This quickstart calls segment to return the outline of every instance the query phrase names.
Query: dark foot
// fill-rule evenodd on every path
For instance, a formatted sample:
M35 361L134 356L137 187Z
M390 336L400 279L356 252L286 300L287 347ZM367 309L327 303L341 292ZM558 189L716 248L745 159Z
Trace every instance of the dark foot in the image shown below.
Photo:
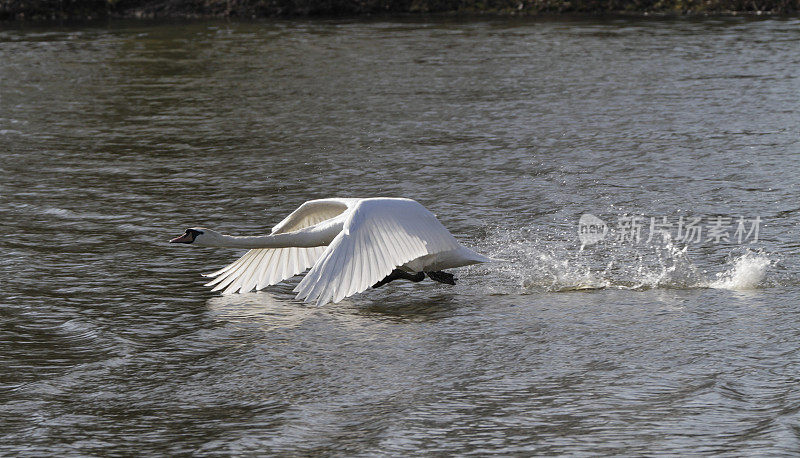
M452 285L456 285L454 275L443 271L437 271L433 272L425 272L426 275L434 281Z
M423 280L425 276L425 272L419 272L415 274L411 274L402 270L398 269L394 269L391 274L386 277L372 286L373 288L377 288L382 286L392 281L399 279L403 279L408 280L414 282L418 282Z

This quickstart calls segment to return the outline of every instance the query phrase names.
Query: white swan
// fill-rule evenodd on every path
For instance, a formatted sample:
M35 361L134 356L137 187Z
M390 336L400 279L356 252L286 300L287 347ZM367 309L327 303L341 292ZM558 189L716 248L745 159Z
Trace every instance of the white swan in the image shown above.
M205 276L217 277L206 286L215 286L213 291L224 289L223 294L262 289L312 268L294 290L298 299L319 304L335 302L373 286L377 287L399 278L420 282L426 275L439 282L454 284L454 276L441 270L492 261L459 244L433 214L414 200L398 198L333 198L307 201L272 229L271 235L248 237L229 236L204 228L192 228L170 242L215 247L250 248L247 253L231 265Z

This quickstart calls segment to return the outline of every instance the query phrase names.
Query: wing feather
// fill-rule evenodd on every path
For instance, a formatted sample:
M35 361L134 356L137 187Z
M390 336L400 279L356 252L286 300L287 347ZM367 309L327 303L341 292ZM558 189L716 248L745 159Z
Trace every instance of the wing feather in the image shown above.
M340 292L339 300L353 294L357 291L358 287L364 280L365 275L368 277L371 267L370 257L368 252L369 240L368 234L364 234L366 236L361 238L360 243L354 246L353 256L354 262L349 263L351 267L348 278L345 279L345 286Z
M365 231L361 237L358 237L359 241L355 250L355 263L358 267L351 279L347 293L348 296L359 292L360 285L366 282L371 278L378 275L379 270L375 265L375 261L376 253L374 247L376 240L371 231Z
M257 254L254 250L250 250L243 256L238 260L224 269L222 273L216 278L207 283L205 286L212 286L226 281L236 276L236 274L242 266L250 261L252 257Z
M256 290L260 290L260 289L270 285L271 275L270 267L274 258L276 254L277 250L267 250L265 256L260 265L260 269L256 286Z
M205 285L214 287L212 291L224 290L223 294L246 292L279 283L312 267L325 251L325 247L290 247L273 249L253 249L231 264L205 276L216 277ZM306 202L275 226L272 230L272 234L286 233L309 227L340 215L356 204L360 199L320 199Z
M311 270L295 289L298 299L315 302L319 305L332 301L337 302L347 296L363 291L389 274L393 269L419 257L459 248L459 244L435 216L414 200L378 198L361 200L353 208L344 224L344 229L331 243Z
M233 263L228 265L217 271L211 273L201 274L206 277L218 277L213 281L205 285L208 286L214 284L222 280L226 276L222 275L236 267L246 260L246 256L243 256Z
M266 252L260 252L255 255L248 269L241 277L241 282L238 289L246 292L252 290L257 281L257 275L260 270L261 263L267 254Z
M206 284L206 286L215 286L211 291L217 291L227 288L222 294L234 293L238 291L243 293L273 285L299 274L312 267L315 261L322 255L325 247L314 247L308 248L292 247L290 248L266 249L254 249L250 250L238 260L223 270L219 276Z
M241 284L243 277L247 275L249 271L248 270L260 253L251 253L246 262L243 263L234 271L222 282L217 285L212 291L224 290L222 294L229 294L235 292Z
M341 214L357 203L361 199L321 199L308 201L304 203L293 212L285 218L272 229L272 234L277 234L295 231L307 227L317 224L325 220L333 218Z

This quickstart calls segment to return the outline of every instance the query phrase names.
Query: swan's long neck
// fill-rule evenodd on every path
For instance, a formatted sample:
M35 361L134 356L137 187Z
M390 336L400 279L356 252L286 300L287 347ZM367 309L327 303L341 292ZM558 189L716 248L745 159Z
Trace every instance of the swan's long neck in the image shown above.
M340 232L341 228L331 227L326 228L309 228L293 232L263 236L241 236L221 235L214 241L212 246L249 249L271 248L307 247L328 246L333 239Z

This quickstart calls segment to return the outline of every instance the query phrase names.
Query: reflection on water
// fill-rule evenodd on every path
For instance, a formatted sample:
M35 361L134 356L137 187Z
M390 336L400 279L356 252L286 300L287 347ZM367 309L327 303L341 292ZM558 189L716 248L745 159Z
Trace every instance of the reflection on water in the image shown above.
M367 305L359 309L360 313L369 318L389 320L401 323L406 322L435 320L455 316L458 311L459 303L451 294L446 295L433 295L432 297L412 302L407 302L399 300L388 302L367 304Z
M208 309L212 316L219 321L246 324L268 329L272 328L295 327L301 325L307 319L319 313L319 309L294 302L279 299L267 292L260 292L237 295L213 296L206 302Z
M700 20L279 21L275 22L117 23L80 27L0 26L0 209L2 225L0 268L0 454L60 455L199 454L490 454L783 454L797 451L798 296L797 137L797 20L724 18ZM200 225L238 234L261 234L308 198L405 196L423 202L466 245L507 262L458 269L458 285L398 282L319 308L296 302L292 290L299 277L257 293L221 297L208 291L200 274L227 265L243 253L231 250L191 249L165 243L177 230ZM679 217L760 217L764 222L758 243L599 243L580 250L576 224L586 212L610 221L627 214Z
M319 318L327 320L338 320L345 328L348 322L362 322L385 321L398 323L434 320L454 316L459 303L452 294L444 295L437 295L412 301L403 301L400 294L390 294L383 300L375 301L368 298L343 300L334 307L317 307L294 300L282 299L266 291L260 291L251 293L210 297L206 304L211 315L220 322L252 325L264 329L299 327L307 320Z

